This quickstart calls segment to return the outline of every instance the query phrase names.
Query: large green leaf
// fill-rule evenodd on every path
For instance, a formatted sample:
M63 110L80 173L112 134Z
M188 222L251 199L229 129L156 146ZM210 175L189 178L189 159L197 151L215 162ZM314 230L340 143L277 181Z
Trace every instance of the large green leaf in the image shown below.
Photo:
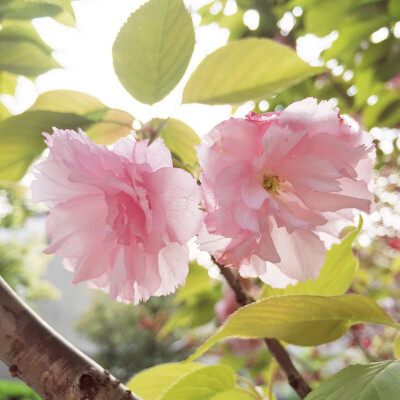
M345 368L336 374L329 378L307 396L306 400L395 400L400 398L400 359L395 360L389 360L382 362L377 362L364 365L353 365Z
M360 295L351 294L347 295L326 297L306 295L286 295L267 298L253 303L241 308L228 319L215 335L208 339L188 360L193 360L199 356L211 346L219 340L230 337L251 338L276 338L292 344L307 346L312 346L330 342L337 339L346 333L351 325L359 323L373 323L387 325L400 329L400 325L395 323L376 303L366 297Z
M150 0L132 14L120 31L113 46L113 58L115 71L121 83L130 94L138 100L147 104L153 104L164 98L176 85L182 77L189 63L194 47L194 32L191 18L189 13L186 9L182 0Z
M140 397L143 400L156 400L171 386L178 381L184 376L189 373L204 367L202 364L192 363L188 364L172 363L163 364L147 369L137 374L127 383L127 387Z
M134 118L128 113L124 111L115 109L111 109L96 98L88 94L70 90L54 90L39 95L35 103L29 110L41 110L76 114L86 118L94 123L88 128L86 132L91 139L98 143L108 145L113 143L119 138L128 135L131 131Z
M61 113L46 111L35 110L26 112L0 121L0 180L11 181L19 180L25 173L27 169L37 156L38 157L45 148L44 139L41 132L52 132L52 127L55 126L61 129L76 129L80 127L84 129L92 124L91 120L75 114Z
M357 261L352 252L352 246L353 242L361 230L362 224L361 216L358 228L347 235L340 244L335 244L328 252L324 264L318 277L313 281L310 279L304 282L300 282L295 285L289 285L283 289L272 288L268 285L264 286L261 297L267 297L288 294L304 294L329 296L340 295L346 292L352 281L356 271L357 265Z
M164 392L159 398L159 400L207 400L213 398L216 394L234 389L236 378L234 372L229 366L221 365L214 365L212 366L205 366L190 373L184 376L177 382Z
M298 57L292 49L268 39L250 38L227 44L206 57L194 72L187 83L183 93L183 103L232 104L240 103L250 100L254 100L271 96L302 81L308 77L320 73L321 69L312 67Z

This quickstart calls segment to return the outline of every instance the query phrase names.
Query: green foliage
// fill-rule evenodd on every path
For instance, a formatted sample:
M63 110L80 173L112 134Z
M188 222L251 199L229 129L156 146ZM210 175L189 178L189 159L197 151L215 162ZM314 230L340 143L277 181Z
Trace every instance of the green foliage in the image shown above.
M180 361L186 357L193 345L190 340L179 343L180 337L175 332L167 336L161 341L157 341L157 335L173 311L171 297L152 298L145 303L137 305L110 302L107 295L95 292L90 309L80 317L77 327L79 332L97 346L97 350L92 355L94 359L120 379L126 381L135 373L151 366L165 362Z
M40 400L40 397L35 393L27 386L22 383L18 382L6 381L0 380L0 400Z
M19 180L25 173L30 164L38 157L45 148L42 132L52 132L52 127L77 130L81 127L93 140L108 144L112 143L116 138L127 135L131 130L133 117L123 111L110 109L95 98L89 95L73 91L58 90L41 94L32 108L21 114L0 121L0 180L9 181Z
M393 400L399 398L400 388L400 360L389 360L382 362L371 363L366 365L353 365L346 368L329 378L322 384L307 396L307 400Z
M261 399L257 392L236 385L236 377L234 372L229 366L223 365L208 366L200 364L175 364L171 363L158 366L142 372L131 379L128 384L129 388L144 400L226 400L230 399L239 400L248 400Z
M183 103L223 104L236 104L251 100L255 100L278 93L292 86L313 75L320 73L320 69L312 67L299 58L293 50L268 39L246 39L230 43L218 49L203 60L190 78L183 92Z
M289 285L283 289L272 288L268 285L264 285L261 297L267 297L288 294L302 294L317 295L332 296L344 294L350 286L355 274L357 266L357 261L352 252L352 245L359 233L362 227L362 221L361 217L358 227L346 236L340 244L333 245L331 249L327 251L327 255L324 264L318 277L313 281L310 279L304 282L299 282L294 285Z
M122 84L129 93L138 100L147 104L153 104L163 99L176 85L182 77L189 63L194 47L194 32L191 18L182 0L150 0L130 16L118 35L113 47L113 55L115 72Z
M203 325L213 320L215 316L214 308L217 302L222 298L221 289L221 285L211 280L206 269L194 262L189 263L189 273L186 280L185 286L179 288L173 301L175 308L175 312L171 316L163 327L160 333L161 338L176 329L185 327L195 328Z
M274 0L237 0L236 3L238 9L236 13L224 13L224 7L218 12L210 12L212 7L215 2L211 2L200 8L197 12L201 17L201 25L207 25L213 23L217 23L220 28L225 28L229 29L229 40L234 40L251 36L260 37L273 37L276 31L277 17L274 12ZM255 30L250 30L249 27L244 24L243 17L245 13L249 9L259 12L259 25ZM219 2L226 6L227 2L228 1L224 0Z
M59 296L57 290L48 282L40 278L47 266L47 261L40 252L44 245L44 240L42 241L31 238L27 243L22 244L16 241L0 242L0 269L2 278L21 296L28 301L32 301L38 299L55 299Z
M251 338L275 338L293 344L304 346L312 346L333 341L343 336L351 325L361 323L372 323L390 326L400 329L400 325L396 324L378 305L366 297L360 295L350 294L351 295L335 296L285 295L266 298L243 307L233 314L212 337L205 342L190 358L190 361L198 357L219 340L230 337Z
M0 228L9 228L22 227L28 217L32 215L34 212L32 205L27 198L27 189L24 187L16 183L7 184L3 182L0 186L0 203L2 207L0 215Z

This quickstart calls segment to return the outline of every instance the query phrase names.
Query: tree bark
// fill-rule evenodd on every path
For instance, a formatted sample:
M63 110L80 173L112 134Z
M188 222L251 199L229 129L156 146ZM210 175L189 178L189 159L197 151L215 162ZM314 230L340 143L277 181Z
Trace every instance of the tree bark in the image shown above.
M21 379L45 400L141 400L136 396L107 371L70 344L57 333L21 301L4 280L0 276L0 359L7 365L12 376Z

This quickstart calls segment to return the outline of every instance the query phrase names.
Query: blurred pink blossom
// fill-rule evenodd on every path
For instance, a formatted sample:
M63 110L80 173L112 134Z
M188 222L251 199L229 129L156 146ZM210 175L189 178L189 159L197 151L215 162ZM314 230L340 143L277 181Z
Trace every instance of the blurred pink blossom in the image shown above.
M88 280L88 286L100 288L108 292L111 299L137 303L141 300L145 301L151 296L165 295L175 291L178 285L184 284L188 269L188 249L185 243L196 235L201 225L202 213L198 207L202 198L200 189L191 175L182 169L173 168L171 154L160 138L148 146L148 140L136 142L127 138L118 139L111 151L106 146L94 144L84 132L54 129L53 135L45 134L50 153L48 159L37 165L37 180L32 183L34 202L43 201L51 208L46 224L51 243L44 253L54 253L64 258L64 266L74 272L73 284Z
M228 289L225 294L225 297L218 302L215 307L215 312L218 319L221 324L234 312L239 309L239 305L236 301L235 295L232 290ZM253 352L259 349L263 346L263 339L249 339L235 338L231 338L227 340L233 352L237 356L242 356Z
M387 85L388 89L400 90L400 72L399 72L387 82Z
M317 277L325 259L326 250L333 243L338 241L339 231L354 220L353 208L369 213L374 198L368 187L375 159L375 150L370 134L352 129L340 116L331 102L323 101L318 104L316 99L309 98L291 105L282 112L273 112L260 115L251 112L245 119L232 118L216 126L206 137L204 143L196 148L202 170L201 179L206 205L205 227L198 237L202 248L211 252L219 262L240 268L242 276L258 277L274 287L284 287L291 283Z

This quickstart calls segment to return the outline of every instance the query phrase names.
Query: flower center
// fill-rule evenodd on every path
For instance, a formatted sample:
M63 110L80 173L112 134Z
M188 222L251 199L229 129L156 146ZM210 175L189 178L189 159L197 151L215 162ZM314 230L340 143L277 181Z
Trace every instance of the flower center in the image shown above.
M262 185L264 189L268 192L272 194L277 194L278 190L280 189L280 185L281 181L277 176L269 176L265 174L263 176Z

